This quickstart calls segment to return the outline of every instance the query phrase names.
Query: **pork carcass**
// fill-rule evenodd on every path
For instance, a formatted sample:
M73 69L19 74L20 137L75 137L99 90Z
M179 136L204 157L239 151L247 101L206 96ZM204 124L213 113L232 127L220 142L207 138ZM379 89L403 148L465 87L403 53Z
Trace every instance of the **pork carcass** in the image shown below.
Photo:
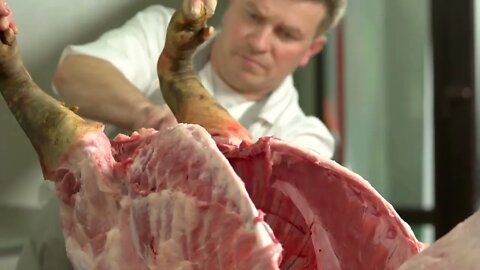
M445 235L419 254L406 261L398 270L449 270L453 269L470 270L475 270L480 268L480 212L478 211L458 225Z
M192 124L182 124L166 130L141 130L129 136L120 135L110 142L104 134L101 124L87 122L47 95L32 81L20 58L13 31L4 31L0 53L0 90L8 105L36 149L46 178L55 182L61 203L61 215L68 255L75 269L395 269L408 258L421 250L422 244L417 241L407 224L402 221L391 206L364 180L333 162L274 138L264 138L255 143L250 142L249 133L235 121L202 89L191 70L183 73L188 79L179 79L172 63L188 59L186 51L174 51L180 48L193 52L199 40L179 40L184 46L166 45L167 53L159 58L159 76L166 99L179 121ZM180 23L186 29L204 32L207 37L210 30L204 26L207 15L200 13L200 17L183 16L181 12L174 15L173 24ZM199 39L206 36L192 35Z
M61 216L68 254L75 269L276 269L280 260L281 247L251 201L240 178L236 175L226 159L218 150L214 142L203 128L195 125L180 125L174 128L157 132L153 130L143 130L130 136L119 135L111 143L101 131L85 133L68 152L55 172L54 180L61 198Z
M272 228L275 236L284 248L282 269L395 269L409 257L420 252L424 245L416 240L408 225L403 222L390 204L381 197L363 178L332 161L320 158L307 150L303 150L275 138L262 138L252 146L242 145L238 148L221 147L235 170L245 183L248 192L257 208L266 214L265 220Z
M204 269L395 269L409 257L419 252L421 246L408 228L395 213L392 207L379 196L364 180L330 161L319 158L305 151L273 138L265 138L254 144L220 145L223 156L208 133L198 125L179 125L163 131L143 130L130 136L120 135L111 142L100 132L90 132L82 137L68 153L56 172L55 180L62 200L62 219L67 246L72 263L79 269L84 265L91 269L179 269L197 266Z

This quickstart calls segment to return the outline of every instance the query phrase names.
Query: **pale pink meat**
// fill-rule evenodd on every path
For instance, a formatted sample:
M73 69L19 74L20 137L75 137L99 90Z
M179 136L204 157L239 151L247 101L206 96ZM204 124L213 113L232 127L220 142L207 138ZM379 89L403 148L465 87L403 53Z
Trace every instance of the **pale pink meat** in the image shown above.
M463 222L459 224L448 233L434 243L419 254L411 258L400 267L399 270L472 270L480 269L480 211L477 211Z
M330 160L323 159L310 152L273 138L263 138L254 144L227 144L221 140L215 141L201 126L181 124L173 128L161 131L143 130L130 136L120 135L110 142L102 132L86 134L68 154L56 174L58 193L62 201L61 210L68 255L76 269L264 269L352 269L356 270L395 269L422 249L422 244L418 242L407 224L402 221L391 206L362 178Z
M102 132L86 134L69 153L57 172L56 183L61 201L61 217L69 257L75 269L278 269L281 247L249 198L242 182L219 151L208 133L198 126L180 125L173 129L162 131L144 130L129 137L120 135L111 143Z

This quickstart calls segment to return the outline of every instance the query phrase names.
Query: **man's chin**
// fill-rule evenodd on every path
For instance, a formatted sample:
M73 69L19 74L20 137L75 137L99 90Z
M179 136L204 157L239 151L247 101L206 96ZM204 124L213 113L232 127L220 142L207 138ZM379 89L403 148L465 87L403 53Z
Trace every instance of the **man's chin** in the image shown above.
M246 72L239 72L235 74L236 85L243 89L247 89L258 88L258 86L263 84L264 81L262 77L255 74L250 73Z

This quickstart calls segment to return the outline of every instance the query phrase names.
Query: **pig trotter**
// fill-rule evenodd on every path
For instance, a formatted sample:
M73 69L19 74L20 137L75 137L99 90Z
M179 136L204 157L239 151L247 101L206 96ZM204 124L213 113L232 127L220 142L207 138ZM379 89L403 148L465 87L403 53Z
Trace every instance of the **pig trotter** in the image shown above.
M213 35L213 28L206 25L208 18L212 17L214 8L206 7L197 0L197 8L189 8L189 5L185 5L183 10L177 11L172 18L168 27L165 46L158 61L157 68L162 93L166 101L179 123L189 123L201 125L213 136L217 136L238 139L244 141L251 141L252 137L249 132L234 119L208 92L200 82L193 68L191 58L197 47Z
M16 40L16 35L12 29L8 29L7 31L0 33L1 38L0 51L0 91L8 106L34 147L39 157L45 179L51 179L53 172L62 160L63 156L67 152L71 145L75 143L78 137L90 130L98 130L104 127L98 123L88 123L69 109L40 89L38 85L34 82L25 67L21 59Z

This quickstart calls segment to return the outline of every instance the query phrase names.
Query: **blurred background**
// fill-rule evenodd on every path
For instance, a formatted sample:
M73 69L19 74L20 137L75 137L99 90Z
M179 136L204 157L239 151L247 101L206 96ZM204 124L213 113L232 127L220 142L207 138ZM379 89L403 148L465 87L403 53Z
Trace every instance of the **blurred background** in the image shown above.
M477 18L480 10L475 1L410 0L398 1L368 0L350 0L346 16L337 29L328 35L327 48L307 66L295 73L295 80L300 93L301 104L306 113L320 117L336 135L337 151L335 160L367 179L395 208L412 227L420 241L432 242L479 208L480 181L478 175L477 124L479 103L476 93L476 81L480 74L476 66L480 59L476 52L476 44L480 44L480 23ZM181 1L97 0L70 1L66 0L8 0L20 30L18 40L23 58L35 81L51 95L51 80L61 52L66 45L91 41L107 30L119 26L138 11L152 4L160 4L177 7ZM50 193L46 191L37 157L26 137L1 99L0 110L0 269L8 270L13 268L32 221ZM228 1L221 1L212 24L217 25Z

